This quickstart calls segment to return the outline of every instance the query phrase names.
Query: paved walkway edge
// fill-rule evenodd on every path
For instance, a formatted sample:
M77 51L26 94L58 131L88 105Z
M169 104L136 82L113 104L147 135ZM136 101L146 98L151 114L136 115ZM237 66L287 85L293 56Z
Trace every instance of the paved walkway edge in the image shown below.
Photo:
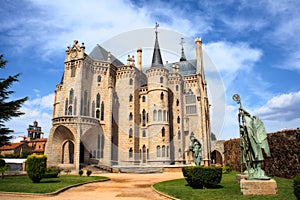
M1 192L0 190L0 194L3 194L9 196L16 196L20 197L25 196L23 197L30 196L34 196L38 197L47 196L53 196L58 195L58 194L71 188L87 184L92 183L98 182L102 182L112 180L109 178L105 180L93 180L95 181L81 183L68 186L65 187L54 192L50 193L46 193L42 194L38 193L28 193L12 192Z
M159 195L163 196L172 200L181 200L176 198L161 192L157 190L153 187L154 185L155 184L151 185L152 190L159 194Z

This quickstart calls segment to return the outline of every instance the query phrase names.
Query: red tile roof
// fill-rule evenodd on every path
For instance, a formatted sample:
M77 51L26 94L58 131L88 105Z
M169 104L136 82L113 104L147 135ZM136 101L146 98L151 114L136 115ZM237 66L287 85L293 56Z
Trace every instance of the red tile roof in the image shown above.
M12 150L18 147L24 143L12 143L9 145L5 145L1 147L0 146L0 151L7 150Z

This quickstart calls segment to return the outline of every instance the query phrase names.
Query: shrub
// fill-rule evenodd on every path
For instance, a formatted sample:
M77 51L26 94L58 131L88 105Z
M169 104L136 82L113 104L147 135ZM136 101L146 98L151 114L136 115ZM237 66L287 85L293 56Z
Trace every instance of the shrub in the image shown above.
M300 200L300 172L299 174L295 176L293 185L294 187L294 193L297 199L298 200Z
M10 165L6 164L5 160L1 159L0 160L0 170L2 180L4 177L4 173L8 170L9 166Z
M65 169L64 171L67 175L72 171L70 169Z
M88 175L86 176L90 176L92 174L92 170L87 170L86 174Z
M226 165L222 167L222 173L229 173L233 170L232 169L231 165L227 163Z
M48 167L43 177L44 178L57 178L59 173L60 173L61 169L56 167L50 167L49 169Z
M81 176L83 175L83 170L79 170L78 174Z
M45 173L47 168L46 165L47 158L45 155L41 155L33 154L29 156L28 155L26 162L26 170L27 174L31 180L35 183L39 183L40 181L43 177Z
M194 188L207 188L211 187L220 183L222 178L222 167L209 167L197 166L193 166L191 167L186 167L182 168L182 171L185 178L189 186L193 187Z

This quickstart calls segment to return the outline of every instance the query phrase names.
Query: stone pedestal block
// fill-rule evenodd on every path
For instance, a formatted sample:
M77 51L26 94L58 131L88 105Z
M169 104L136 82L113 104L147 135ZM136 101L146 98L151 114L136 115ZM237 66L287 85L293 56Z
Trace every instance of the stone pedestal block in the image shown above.
M236 177L236 181L239 185L240 184L240 180L243 179L245 179L249 176L245 174L237 174Z
M244 195L273 195L277 194L277 184L275 180L274 179L268 180L251 180L241 179L240 181L240 185L241 191L243 194Z

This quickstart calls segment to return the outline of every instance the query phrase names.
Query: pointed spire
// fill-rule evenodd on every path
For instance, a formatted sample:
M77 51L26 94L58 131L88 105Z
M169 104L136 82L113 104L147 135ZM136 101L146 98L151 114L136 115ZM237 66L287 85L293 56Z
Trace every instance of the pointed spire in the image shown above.
M182 61L186 61L186 56L185 58L184 49L183 47L184 41L183 42L184 38L181 38L181 42L179 43L182 47L181 50L181 54L180 63Z
M154 50L153 54L152 63L151 67L163 67L163 64L160 50L158 40L158 33L157 29L159 26L158 22L157 24L156 22L155 29L156 38L155 41Z

